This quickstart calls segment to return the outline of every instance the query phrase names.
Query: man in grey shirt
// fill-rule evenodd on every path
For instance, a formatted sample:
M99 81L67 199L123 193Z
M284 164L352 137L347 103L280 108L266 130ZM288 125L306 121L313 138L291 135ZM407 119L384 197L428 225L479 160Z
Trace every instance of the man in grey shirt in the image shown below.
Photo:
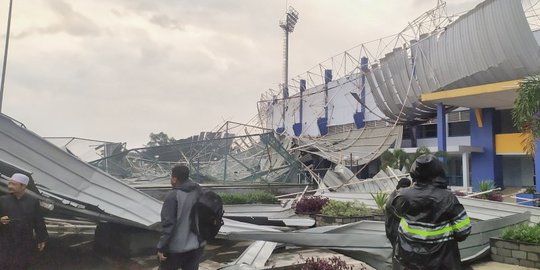
M199 240L198 236L191 230L191 211L201 193L201 189L199 185L189 179L189 169L185 166L180 165L172 168L171 181L172 189L167 195L164 201L161 213L161 224L162 228L160 240L157 245L158 253L157 253L160 264L159 270L179 269L186 270L197 270L204 250L205 243Z

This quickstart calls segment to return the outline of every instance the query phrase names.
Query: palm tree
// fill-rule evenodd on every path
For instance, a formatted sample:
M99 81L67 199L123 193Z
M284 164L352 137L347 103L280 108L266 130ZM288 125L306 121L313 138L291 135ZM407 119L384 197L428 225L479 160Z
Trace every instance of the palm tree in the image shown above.
M426 146L422 146L417 148L415 153L408 154L401 149L395 149L392 153L388 150L382 153L380 158L381 160L381 168L384 169L388 167L401 170L409 171L412 164L418 157L424 154L433 154ZM435 156L440 157L447 158L448 154L443 151L438 151L434 153Z
M381 154L381 168L384 169L387 167L391 167L392 168L401 170L404 168L408 170L408 160L409 156L406 152L401 149L394 149L394 151L390 152L391 151L387 150Z
M524 147L525 152L530 155L533 155L535 150L535 140L540 138L540 75L535 75L533 76L527 77L519 83L518 95L514 103L514 107L512 111L512 117L514 124L521 132L525 134L524 139L522 143Z

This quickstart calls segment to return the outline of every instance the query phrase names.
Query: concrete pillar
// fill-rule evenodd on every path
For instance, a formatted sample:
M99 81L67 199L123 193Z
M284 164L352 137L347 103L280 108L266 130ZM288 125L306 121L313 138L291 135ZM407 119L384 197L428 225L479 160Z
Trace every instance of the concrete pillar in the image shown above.
M468 190L469 184L469 156L468 152L463 152L462 155L462 166L463 184L463 188L466 190Z
M361 78L360 100L361 101L359 106L361 106L360 111L357 110L353 116L356 128L364 128L365 126L365 113L366 95L365 91L366 83L366 75L362 73ZM360 67L362 71L367 70L368 70L368 58L366 57L361 57Z
M328 101L329 103L328 94L328 85L332 80L332 70L326 69L328 70L324 70L324 74L325 90L324 88L325 96L324 103L325 105L324 110L325 108L325 113L324 117L321 117L317 119L317 124L319 128L320 134L322 136L326 135L328 132Z
M540 193L540 140L536 140L535 150L534 155L534 171L536 182L536 193Z
M300 80L300 91L299 110L299 122L293 124L293 129L295 136L300 136L302 132L303 120L303 103L304 103L303 99L303 95L306 89L306 80Z
M446 152L447 150L447 142L446 125L447 127L446 121L446 117L445 108L443 103L438 103L436 104L437 110L437 133L438 151L442 151Z

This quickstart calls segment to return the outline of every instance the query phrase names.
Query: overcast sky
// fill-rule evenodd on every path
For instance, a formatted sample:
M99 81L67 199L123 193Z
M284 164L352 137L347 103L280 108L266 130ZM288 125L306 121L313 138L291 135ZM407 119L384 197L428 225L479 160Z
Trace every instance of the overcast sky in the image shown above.
M14 0L10 46L2 112L22 122L31 130L42 136L71 136L118 142L128 142L128 148L139 147L148 142L150 133L162 131L176 138L184 138L200 132L212 130L226 120L246 122L257 113L256 102L268 88L277 88L281 80L283 35L277 23L283 18L287 2L280 0ZM294 6L300 12L300 19L290 39L290 77L300 74L318 63L355 45L399 32L411 21L436 4L437 0L289 0L288 4ZM8 1L1 1L0 13L1 53L3 49L7 19ZM480 0L450 0L449 10L462 11L472 8Z

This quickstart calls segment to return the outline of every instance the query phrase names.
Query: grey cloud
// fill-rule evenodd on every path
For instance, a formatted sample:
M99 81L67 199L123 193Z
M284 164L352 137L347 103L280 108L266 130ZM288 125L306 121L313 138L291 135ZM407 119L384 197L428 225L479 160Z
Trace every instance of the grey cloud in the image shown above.
M164 14L156 14L151 17L150 22L154 23L155 24L164 28L176 30L184 30L184 26L178 20L171 18L168 16Z
M44 27L38 27L23 31L14 35L14 38L22 39L34 34L53 34L63 32L75 36L96 36L100 35L101 31L100 27L89 18L80 13L76 12L69 4L61 0L50 1L50 8L60 17L60 21L61 22Z
M42 22L46 27L34 29L32 33L93 33L97 35L109 29L111 34L93 38L89 35L81 38L47 37L49 42L56 45L48 50L31 50L45 40L40 36L19 40L19 46L11 46L5 102L5 111L41 135L86 137L115 141L128 141L130 148L148 142L148 133L163 131L176 138L186 137L204 130L210 130L224 119L245 122L257 112L256 104L262 92L269 88L276 88L281 79L282 51L282 31L277 24L284 14L284 3L275 1L231 0L159 0L121 0L97 1L114 15L129 21L119 26L110 23L101 30L94 25L101 14L88 12L77 5L84 1L46 0L57 16L53 22ZM291 37L290 52L290 77L303 72L322 60L354 45L380 37L381 33L396 33L423 10L413 8L403 9L404 14L390 23L382 23L373 16L364 19L360 5L358 12L345 12L355 0L331 3L308 0L295 0L292 4L300 11L300 21ZM196 38L178 31L186 24L202 31ZM31 110L24 110L17 104L23 102L34 102ZM181 37L188 42L172 42L168 39L174 36L174 41ZM374 19L374 25L364 25L367 19ZM134 15L138 24L129 24ZM51 121L62 123L51 128ZM149 23L139 24L141 18ZM350 17L339 16L341 11ZM327 9L337 4L335 10ZM84 42L69 42L80 39Z

